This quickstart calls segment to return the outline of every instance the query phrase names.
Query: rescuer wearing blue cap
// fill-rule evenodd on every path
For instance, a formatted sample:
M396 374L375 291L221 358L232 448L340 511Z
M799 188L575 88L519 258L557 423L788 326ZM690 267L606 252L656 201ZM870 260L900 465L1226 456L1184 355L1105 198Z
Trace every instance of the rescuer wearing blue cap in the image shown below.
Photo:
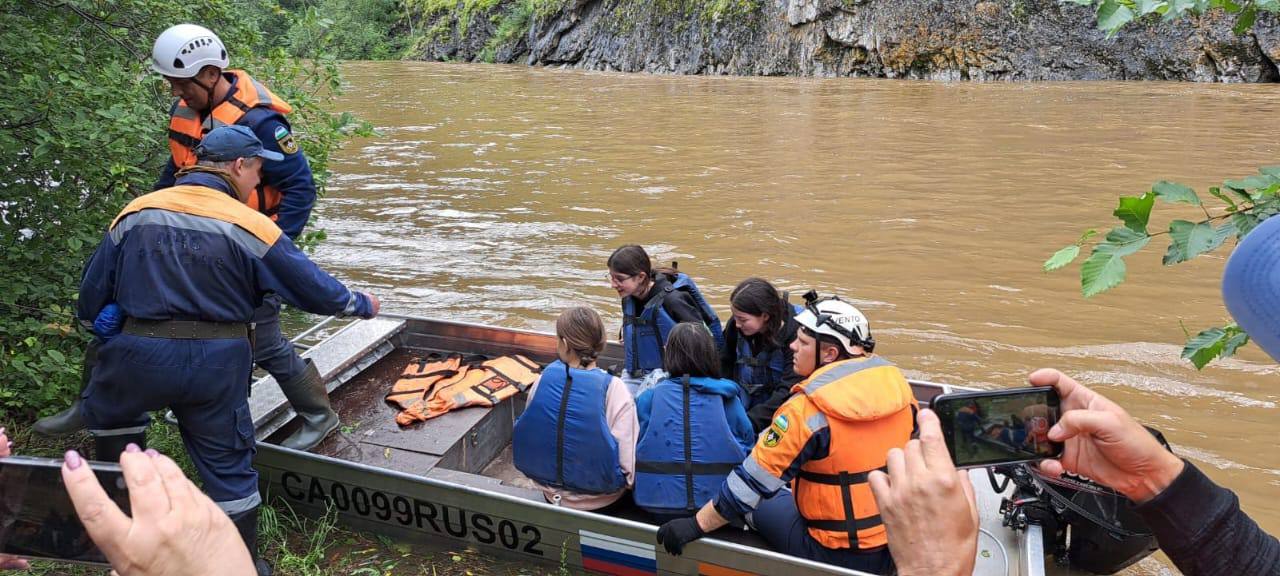
M177 98L170 111L169 142L170 159L154 189L173 187L177 171L197 164L199 144L218 126L245 126L275 155L263 166L261 181L239 199L270 218L293 241L300 237L316 200L316 187L310 167L286 117L293 107L243 71L230 69L228 51L215 33L201 26L187 23L169 27L154 41L151 68L167 80ZM309 450L339 426L338 415L330 407L327 396L307 393L322 386L320 374L313 363L302 359L281 332L279 321L281 299L271 294L263 299L253 318L257 334L254 342L254 362L273 376L302 421L302 427L280 445L299 450ZM37 421L34 431L51 436L72 433L84 427L74 404L70 409ZM96 347L91 344L86 351L84 374L92 372Z
M177 419L184 444L203 481L205 491L234 521L251 552L256 550L256 523L259 504L258 475L250 464L255 448L254 426L247 400L253 361L251 322L265 295L273 292L296 307L317 314L374 317L380 308L376 297L352 291L311 262L271 220L242 202L259 184L263 162L279 161L281 154L265 149L253 132L240 125L211 130L196 149L199 163L179 172L175 185L134 199L119 213L85 268L76 314L87 327L113 301L125 317L121 333L102 344L81 403L81 416L95 438L98 460L116 460L121 451L143 448L149 412L170 407ZM260 574L270 569L259 560Z

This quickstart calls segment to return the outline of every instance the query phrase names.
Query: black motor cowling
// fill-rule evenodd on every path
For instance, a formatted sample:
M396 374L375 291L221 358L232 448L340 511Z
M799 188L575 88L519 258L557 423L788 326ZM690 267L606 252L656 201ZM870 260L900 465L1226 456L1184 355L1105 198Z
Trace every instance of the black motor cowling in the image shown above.
M1068 476L1058 479L1051 479L1035 474L1043 494L1059 520L1058 525L1066 527L1066 554L1068 562L1073 567L1096 574L1113 574L1135 563L1156 551L1158 546L1149 528L1133 509L1131 502L1122 495L1082 478Z

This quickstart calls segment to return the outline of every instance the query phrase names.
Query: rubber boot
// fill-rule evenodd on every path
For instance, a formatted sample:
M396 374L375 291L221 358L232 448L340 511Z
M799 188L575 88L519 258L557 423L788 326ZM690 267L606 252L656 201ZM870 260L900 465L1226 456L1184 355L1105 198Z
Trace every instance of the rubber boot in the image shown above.
M82 430L86 427L80 413L81 396L87 387L93 368L97 362L98 339L94 338L86 347L82 367L81 387L79 392L70 407L56 414L40 419L32 426L32 430L38 434L51 437L71 434Z
M307 358L305 370L291 381L281 385L281 389L294 410L302 420L302 427L280 444L285 447L302 451L308 451L320 443L325 437L339 426L339 418L331 407L328 395L319 372L312 360Z
M125 434L105 436L94 436L95 446L95 459L104 462L119 462L121 454L130 443L136 444L142 449L146 450L146 437L145 432L139 432Z
M273 571L270 565L258 555L257 538L257 529L259 506L234 515L229 516L244 541L252 559L258 576L271 576Z

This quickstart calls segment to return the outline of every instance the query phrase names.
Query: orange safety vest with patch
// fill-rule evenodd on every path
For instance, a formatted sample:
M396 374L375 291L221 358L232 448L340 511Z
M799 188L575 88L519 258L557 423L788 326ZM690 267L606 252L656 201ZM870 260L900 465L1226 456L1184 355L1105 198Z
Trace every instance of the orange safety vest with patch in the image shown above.
M433 382L428 390L423 391L423 403L404 410L396 416L397 423L404 426L437 417L455 409L471 406L494 406L504 400L524 391L536 381L541 367L524 356L511 355L496 358L473 364L460 366L454 375Z
M264 106L286 115L292 112L292 107L242 70L226 70L237 78L234 91L205 118L201 118L199 112L187 106L185 100L180 100L172 111L169 128L169 146L174 164L179 169L196 164L194 149L208 132L218 127L234 125L253 107ZM272 186L260 185L249 197L245 204L276 220L282 194Z
M867 477L871 471L885 468L889 449L906 445L913 433L918 406L907 380L897 367L879 356L838 361L822 367L792 388L793 396L781 407L742 467L761 485L772 488L790 481L797 507L811 536L826 548L874 549L888 544ZM737 496L747 485L731 474L728 486ZM825 445L827 454L822 454L820 447Z

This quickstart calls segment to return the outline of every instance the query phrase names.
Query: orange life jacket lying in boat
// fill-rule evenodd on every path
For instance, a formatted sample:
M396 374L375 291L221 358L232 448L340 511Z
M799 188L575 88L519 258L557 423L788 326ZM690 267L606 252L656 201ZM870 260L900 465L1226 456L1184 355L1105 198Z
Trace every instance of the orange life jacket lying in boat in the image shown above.
M385 399L403 410L395 417L398 425L405 426L437 417L454 409L472 406L492 406L525 390L537 380L540 366L523 356L517 355L505 356L470 364L463 364L460 356L453 355L442 360L432 361L418 361L410 364Z

